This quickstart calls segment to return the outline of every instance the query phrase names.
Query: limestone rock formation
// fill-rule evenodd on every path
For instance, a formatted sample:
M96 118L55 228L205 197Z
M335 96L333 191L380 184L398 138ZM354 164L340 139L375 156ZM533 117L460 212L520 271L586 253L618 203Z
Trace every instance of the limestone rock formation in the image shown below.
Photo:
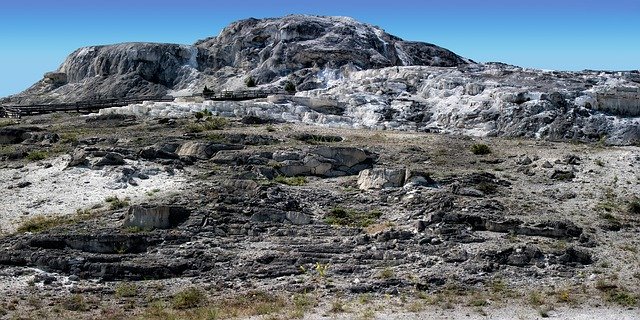
M377 27L361 23L351 18L296 15L291 15L282 18L241 20L226 27L219 36L201 40L192 45L149 43L128 43L80 48L71 54L56 71L45 74L43 79L25 91L9 99L13 103L73 102L83 100L149 96L161 96L184 89L188 92L200 92L205 85L217 90L244 87L244 80L249 75L259 84L281 85L282 77L289 77L300 91L323 86L322 72L326 70L334 70L343 67L352 70L408 65L428 65L450 67L466 64L467 60L450 51L431 44L405 41L389 34Z

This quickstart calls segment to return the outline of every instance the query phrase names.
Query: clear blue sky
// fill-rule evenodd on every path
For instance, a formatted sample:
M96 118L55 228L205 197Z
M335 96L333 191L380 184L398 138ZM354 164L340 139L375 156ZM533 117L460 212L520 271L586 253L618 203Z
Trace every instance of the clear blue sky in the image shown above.
M354 1L348 0L250 0L234 1L160 0L150 1L118 0L104 1L76 0L3 0L0 4L0 96L17 93L41 78L45 72L55 70L69 53L82 46L133 41L165 42L190 44L199 39L216 34L230 22L247 17L272 17L295 13L351 16L361 21L380 26L388 32L405 39L429 42L445 47L461 55L480 62L497 61L528 67L565 70L598 69L623 70L640 69L640 0L442 0L435 1L425 0Z

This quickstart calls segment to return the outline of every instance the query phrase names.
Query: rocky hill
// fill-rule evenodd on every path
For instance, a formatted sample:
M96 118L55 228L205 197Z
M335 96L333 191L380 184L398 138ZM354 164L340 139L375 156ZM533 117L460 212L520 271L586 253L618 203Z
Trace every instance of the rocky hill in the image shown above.
M209 111L229 115L257 115L279 120L304 122L330 126L458 133L477 136L499 136L540 138L554 140L597 141L620 145L637 144L640 140L640 75L638 71L616 72L585 71L577 72L546 71L522 68L499 63L478 64L432 44L405 41L376 27L346 17L291 16L271 19L246 19L231 24L218 35L189 45L132 43L82 48L71 54L59 68L25 91L8 99L12 103L73 102L83 100L145 96L186 95L202 92L205 86L213 90L247 90L247 78L260 89L282 88L290 81L298 91L295 99L272 98L269 102L230 103L204 103ZM176 104L156 104L146 106L156 110L184 110ZM196 104L187 109L203 109L203 104ZM169 111L172 116L189 113ZM109 112L127 113L126 108ZM132 106L135 114L144 109Z
M244 79L251 75L258 84L281 85L282 78L292 78L300 90L314 89L321 84L313 80L324 68L337 69L345 67L354 70L360 70L392 66L415 65L452 67L465 64L469 61L447 50L431 44L405 41L387 33L381 29L346 17L325 17L292 15L274 19L248 19L233 23L223 30L218 36L199 41L192 45L141 43L131 43L81 48L72 53L55 72L45 74L44 79L25 91L10 98L14 102L44 102L59 101L70 102L89 99L131 97L147 95L162 95L178 90L201 91L205 84L214 89L231 89L244 84ZM238 74L242 80L233 81Z
M0 319L540 319L639 319L640 302L640 147L640 74L636 72L565 72L534 70L497 63L478 64L430 44L407 42L349 18L292 16L277 19L243 20L226 27L219 36L188 45L131 43L78 49L55 71L11 101L23 103L201 92L204 86L214 89L246 89L245 79L251 77L258 88L282 87L286 81L295 84L298 92L245 101L214 101L185 95L168 102L148 102L100 110L100 114L52 113L0 121Z

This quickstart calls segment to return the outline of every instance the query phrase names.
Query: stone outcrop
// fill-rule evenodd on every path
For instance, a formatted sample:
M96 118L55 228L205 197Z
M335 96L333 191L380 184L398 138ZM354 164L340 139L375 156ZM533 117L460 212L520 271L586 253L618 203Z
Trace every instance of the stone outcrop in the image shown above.
M405 169L374 168L376 169L366 169L360 172L357 183L360 189L364 190L373 189L380 189L392 187L399 187L405 184Z
M189 212L183 208L179 207L163 206L146 206L136 205L130 207L124 221L124 227L133 227L145 230L158 229L168 229L176 226L180 223L185 221L189 216Z
M317 147L302 153L294 153L280 154L277 158L282 160L278 165L278 170L282 175L290 177L297 176L310 176L333 177L350 175L354 175L365 169L370 168L375 160L375 156L371 153L362 149L350 147Z

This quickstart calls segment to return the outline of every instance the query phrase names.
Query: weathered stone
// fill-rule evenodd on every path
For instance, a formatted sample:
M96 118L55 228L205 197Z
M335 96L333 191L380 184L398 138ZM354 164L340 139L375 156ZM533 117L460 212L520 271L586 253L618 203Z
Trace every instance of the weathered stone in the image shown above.
M82 149L76 149L71 156L71 158L68 163L66 167L73 167L77 166L86 165L88 164L86 152Z
M92 166L95 167L109 166L124 165L125 163L124 157L120 154L112 152L107 152L102 158L95 162L94 162Z
M126 227L138 227L146 230L151 229L167 229L175 227L179 224L187 219L189 215L188 211L180 207L164 206L146 206L136 205L130 207L125 218L124 225Z
M176 155L183 157L191 157L202 160L206 160L212 157L214 153L213 149L210 143L194 141L190 141L181 145L176 151Z
M390 188L393 187L400 187L404 185L405 177L405 169L374 168L375 169L366 169L360 172L357 183L361 190Z
M554 172L550 173L549 177L550 179L567 181L565 180L571 180L575 178L575 174L571 171L561 170L556 169Z

